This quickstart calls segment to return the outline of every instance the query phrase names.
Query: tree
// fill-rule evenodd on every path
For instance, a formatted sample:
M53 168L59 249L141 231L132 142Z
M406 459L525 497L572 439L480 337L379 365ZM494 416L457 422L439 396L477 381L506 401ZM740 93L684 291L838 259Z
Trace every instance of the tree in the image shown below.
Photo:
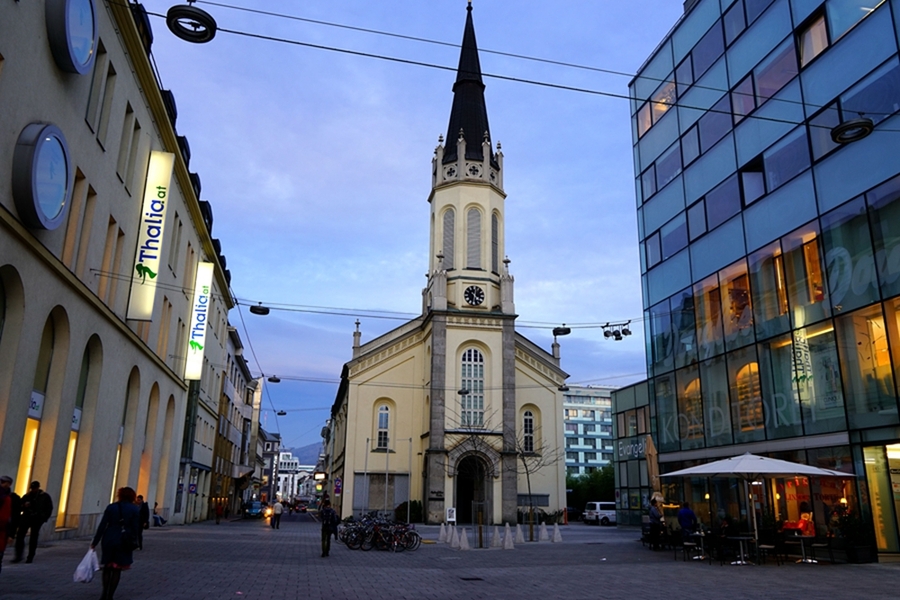
M613 501L615 497L615 482L613 465L610 463L593 472L580 475L568 475L566 479L566 488L570 491L567 496L569 505L573 506L581 510L589 501Z

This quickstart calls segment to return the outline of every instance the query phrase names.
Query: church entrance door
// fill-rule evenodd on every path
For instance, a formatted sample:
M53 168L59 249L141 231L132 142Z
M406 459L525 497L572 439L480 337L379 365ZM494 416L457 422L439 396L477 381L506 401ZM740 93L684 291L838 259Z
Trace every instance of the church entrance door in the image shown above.
M484 460L477 456L470 455L461 459L458 464L457 471L456 496L457 522L463 524L490 524L490 503L487 466Z

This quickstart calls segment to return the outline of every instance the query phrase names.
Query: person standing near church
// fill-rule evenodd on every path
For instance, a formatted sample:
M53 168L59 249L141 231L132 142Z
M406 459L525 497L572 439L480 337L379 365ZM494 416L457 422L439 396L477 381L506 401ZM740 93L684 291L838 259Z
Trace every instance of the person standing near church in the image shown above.
M40 530L42 526L51 516L53 509L53 503L51 497L42 490L39 482L35 481L30 484L30 489L21 500L21 512L15 546L15 556L12 562L16 563L21 562L24 553L25 539L30 530L28 554L25 563L32 563L36 552Z
M0 568L2 568L2 560L8 540L15 537L20 509L20 497L12 491L12 478L8 476L2 476L0 479Z

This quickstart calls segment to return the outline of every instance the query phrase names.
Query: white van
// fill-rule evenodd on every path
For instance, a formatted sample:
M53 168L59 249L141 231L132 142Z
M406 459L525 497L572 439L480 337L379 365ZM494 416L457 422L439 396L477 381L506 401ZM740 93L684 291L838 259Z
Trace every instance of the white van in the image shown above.
M599 525L616 525L616 517L615 502L588 502L583 513L583 521L586 523L591 523Z

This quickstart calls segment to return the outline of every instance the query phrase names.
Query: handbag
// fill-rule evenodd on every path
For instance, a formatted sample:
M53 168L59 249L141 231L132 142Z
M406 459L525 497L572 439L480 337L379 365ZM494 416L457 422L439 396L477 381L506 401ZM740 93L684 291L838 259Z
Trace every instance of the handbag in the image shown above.
M122 512L121 503L118 503L120 534L120 540L119 547L122 552L132 552L138 545L135 535L132 532L125 524Z
M93 578L94 572L99 570L99 561L96 553L93 549L89 549L77 567L73 575L73 581L76 582L89 583Z

